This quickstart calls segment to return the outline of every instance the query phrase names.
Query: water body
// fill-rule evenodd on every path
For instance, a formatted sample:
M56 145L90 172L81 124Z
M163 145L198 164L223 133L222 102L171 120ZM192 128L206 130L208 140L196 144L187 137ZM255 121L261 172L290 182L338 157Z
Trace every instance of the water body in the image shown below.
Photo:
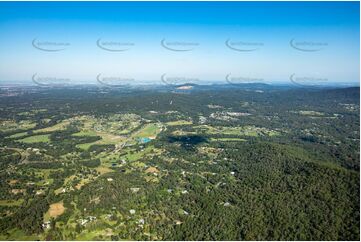
M147 137L143 137L145 138L139 138L139 141L142 143L147 143L151 141L151 139Z

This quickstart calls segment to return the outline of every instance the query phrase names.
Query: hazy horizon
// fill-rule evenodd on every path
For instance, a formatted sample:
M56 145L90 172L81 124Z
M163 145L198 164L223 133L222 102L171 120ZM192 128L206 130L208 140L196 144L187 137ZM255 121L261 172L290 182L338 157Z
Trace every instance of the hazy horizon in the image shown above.
M134 84L145 83L160 84L164 82L179 84L189 82L199 84L218 82L247 83L251 82L274 83L288 83L294 81L306 85L310 84L349 83L359 84L359 2L174 2L134 2L3 2L0 5L0 31L2 35L0 42L0 83L9 82L33 82L34 78L40 82L63 82L95 84L100 80L109 83Z

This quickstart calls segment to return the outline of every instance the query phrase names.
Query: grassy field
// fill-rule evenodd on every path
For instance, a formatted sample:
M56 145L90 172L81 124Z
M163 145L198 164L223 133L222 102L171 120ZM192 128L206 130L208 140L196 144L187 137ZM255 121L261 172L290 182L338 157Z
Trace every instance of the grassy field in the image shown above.
M94 142L81 144L77 145L77 147L83 150L88 150L91 146L96 144L100 145L105 144L118 144L124 142L125 138L126 137L122 136L112 133L110 129L109 132L108 132L104 130L94 130L94 120L81 120L85 123L81 131L77 133L73 134L73 136L98 136L102 138L99 140Z
M47 134L45 135L36 135L28 137L27 137L23 139L17 140L24 143L35 143L44 142L48 142L50 141L49 136L51 135Z
M76 147L81 149L84 150L88 150L90 147L91 146L97 143L95 142L91 142L93 143L88 143L80 144L76 145Z
M17 133L10 136L8 137L13 138L19 138L23 136L27 135L27 132L20 132L22 133Z
M139 139L142 138L148 138L153 139L158 135L161 130L161 128L158 123L157 125L156 123L151 123L153 124L146 124L143 128L136 132L132 133L130 137L129 138L104 132L100 132L89 130L84 130L73 135L82 136L94 136L94 134L101 137L102 139L94 142L81 144L77 145L77 147L83 150L88 150L92 145L97 144L119 144L124 143L129 141L129 142L133 143Z
M233 142L239 142L239 141L243 142L248 140L240 138L211 138L211 141L222 141L227 142L227 141L231 142L235 141Z
M7 236L1 235L0 238L1 241L5 240L20 241L33 241L40 240L39 236L35 235L27 235L24 231L17 229L14 229L7 231L9 235Z
M307 116L324 116L324 113L315 111L299 111L299 114Z
M115 171L107 167L101 166L100 166L96 168L96 172L97 170L100 174L101 175L112 172L113 172Z
M133 138L143 138L145 137L153 139L158 135L161 130L161 128L159 124L155 123L150 123L152 124L147 124L141 129L133 135Z
M143 157L147 154L150 153L151 150L154 149L154 146L147 146L144 150L139 152L133 153L134 154L129 153L126 155L125 156L126 159L128 159L128 161L134 161L138 160ZM155 151L154 153L159 153Z
M51 179L49 177L51 173L56 172L61 172L64 170L61 168L57 169L33 169L30 171L34 171L34 172L37 176L42 178L43 179L47 180Z
M36 123L28 120L23 120L19 122L17 122L13 120L3 120L5 121L0 121L0 131L6 132L18 130L26 130L34 128L36 125Z
M95 131L91 130L83 130L77 133L72 134L72 136L97 136L97 133Z
M187 125L192 125L193 123L189 121L183 120L180 120L176 121L171 121L166 123L166 125L171 126Z
M220 134L225 135L229 135L246 136L255 137L264 135L265 136L274 136L279 134L279 132L265 128L261 127L251 126L228 127L220 126L216 126L214 127L206 125L202 125L200 126L196 126L195 128L200 131L204 131L207 134L215 135Z
M34 109L34 110L23 112L21 112L17 115L26 116L34 116L35 114L47 112L47 109Z
M52 126L40 129L38 129L33 131L35 134L47 132L59 131L60 130L65 130L68 125L70 124L70 121L66 120L63 120L63 121L59 123Z
M147 138L154 139L158 134L161 130L161 126L156 123L145 124L141 129L132 133L132 130L140 126L140 120L135 120L138 116L130 114L124 115L116 115L106 122L104 119L97 119L90 117L77 117L76 120L81 121L82 125L81 131L72 135L75 136L98 136L102 139L91 143L78 144L77 147L83 150L87 150L93 145L114 144L121 144L127 142L127 143L136 144L140 138ZM186 121L178 121L173 124L178 125Z
M0 206L20 206L24 201L24 199L20 199L16 200L0 200Z
M77 147L83 150L88 150L90 147L91 146L96 144L100 145L107 144L118 144L123 142L124 140L125 142L125 137L111 134L103 132L87 131L80 131L82 132L76 133L76 136L97 136L101 137L101 140L95 141L95 142L80 144L77 145ZM91 135L86 135L88 134L93 134Z

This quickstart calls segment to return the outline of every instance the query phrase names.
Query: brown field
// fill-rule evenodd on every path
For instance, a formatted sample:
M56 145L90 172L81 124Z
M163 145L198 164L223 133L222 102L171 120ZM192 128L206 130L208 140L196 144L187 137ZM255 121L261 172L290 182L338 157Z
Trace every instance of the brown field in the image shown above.
M147 173L157 173L160 171L156 168L154 167L150 167L144 171Z
M63 202L57 202L59 203L54 203L50 205L50 207L48 211L49 217L53 217L55 218L59 216L64 213L65 209L64 204L63 206Z
M107 167L99 166L101 167L97 167L96 170L102 175L110 172L114 172L115 171Z
M19 181L17 180L13 179L15 180L10 180L8 183L11 185L13 185L17 183Z

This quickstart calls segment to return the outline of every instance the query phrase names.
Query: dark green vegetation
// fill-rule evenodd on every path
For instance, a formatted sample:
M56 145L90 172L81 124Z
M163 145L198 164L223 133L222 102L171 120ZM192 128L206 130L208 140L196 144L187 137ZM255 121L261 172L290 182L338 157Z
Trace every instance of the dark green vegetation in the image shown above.
M1 89L0 94L0 232L0 240L76 240L119 240L123 239L146 240L359 240L360 201L359 112L359 88L333 89L297 89L260 86L255 90L251 88L197 87L193 91L101 89L91 87L59 89L17 88Z

